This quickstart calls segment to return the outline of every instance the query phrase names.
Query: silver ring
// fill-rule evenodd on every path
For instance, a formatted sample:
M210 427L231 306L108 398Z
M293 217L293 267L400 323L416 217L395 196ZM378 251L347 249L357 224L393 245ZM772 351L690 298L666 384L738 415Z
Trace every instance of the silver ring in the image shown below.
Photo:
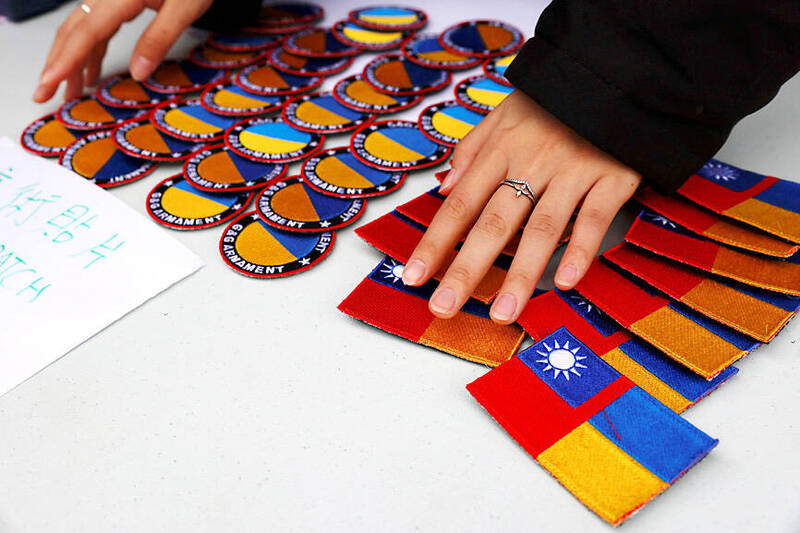
M516 197L518 198L524 195L526 197L535 205L538 201L535 193L534 193L527 180L506 178L501 182L500 186L508 186L512 188L516 191Z
M91 7L85 3L83 3L80 5L80 9L84 11L86 14L90 14L91 12Z

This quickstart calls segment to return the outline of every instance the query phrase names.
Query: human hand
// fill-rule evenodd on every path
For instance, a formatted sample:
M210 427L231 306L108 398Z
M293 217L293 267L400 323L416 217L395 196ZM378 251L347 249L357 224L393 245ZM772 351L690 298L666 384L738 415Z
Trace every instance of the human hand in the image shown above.
M443 319L454 316L472 293L505 245L524 224L524 230L513 261L498 295L491 308L491 318L502 325L515 321L530 298L576 207L581 205L571 238L555 276L556 287L566 290L574 287L588 269L614 216L635 191L641 180L641 176L581 138L522 92L514 91L457 145L453 157L453 166L439 190L448 196L408 261L403 274L403 281L409 285L422 285L444 266L443 262L461 238L467 234L464 244L442 278L429 303L430 312ZM528 181L538 201L531 212L532 202L509 187L500 185L506 177Z
M208 10L214 0L85 0L84 4L89 9L88 14L81 6L74 11L59 28L49 53L37 88L34 93L33 100L40 103L51 99L62 81L66 81L65 99L69 100L81 96L84 87L95 85L100 75L102 61L109 40L124 22L132 20L148 7L159 12L138 40L130 62L130 71L135 80L145 80L155 69L184 30Z

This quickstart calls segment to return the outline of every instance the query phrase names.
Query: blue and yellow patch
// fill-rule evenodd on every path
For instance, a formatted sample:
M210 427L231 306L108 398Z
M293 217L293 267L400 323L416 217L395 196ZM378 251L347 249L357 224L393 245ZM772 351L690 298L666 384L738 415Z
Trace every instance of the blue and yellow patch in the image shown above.
M189 100L167 102L154 109L151 116L151 121L157 129L173 137L184 140L195 142L207 142L221 139L226 129L234 123L235 119L221 116L211 112L202 106L200 99L187 99Z
M161 224L172 229L183 230L202 229L222 224L235 217L246 209L254 193L249 192L227 193L208 193L195 188L181 176L179 175L168 178L157 185L149 194L147 200L147 209L152 218Z
M344 44L361 50L378 51L386 51L400 46L410 33L409 31L389 30L380 30L371 28L349 21L338 21L331 29L333 36Z
M406 177L406 172L379 170L365 164L356 158L348 146L329 149L306 160L302 168L302 174L307 184L326 195L342 198L364 198L384 195L393 192L402 185Z
M352 110L338 102L330 92L308 94L296 98L287 103L282 112L282 116L286 122L301 130L328 134L344 132L353 130L373 120L375 115L365 112Z
M483 75L478 75L466 79L458 83L455 88L456 100L464 106L475 111L482 113L488 113L503 101L507 96L513 92L514 88L508 85L501 84Z
M244 117L261 115L279 109L284 101L281 97L255 94L249 92L234 83L224 83L206 89L200 97L201 105L210 112L219 115Z
M253 160L265 162L289 162L301 159L319 149L324 141L324 136L317 133L302 131L294 128L282 120L275 118L260 118L243 121L236 124L226 132L225 142L227 146L240 155Z
M132 157L120 150L113 140L113 130L103 130L82 137L68 147L61 157L60 164L99 186L104 188L108 188L125 184L143 178L153 171L157 165L153 162Z
M384 170L403 170L425 168L436 165L444 161L450 154L452 149L434 142L424 135L415 122L397 120L395 121L383 121L362 127L354 133L351 139L351 150L360 160L368 165Z
M363 26L380 30L412 30L419 29L427 23L427 17L426 13L420 10L405 7L391 6L375 6L351 11L348 16L351 21Z
M483 65L483 69L486 75L491 79L501 84L511 86L510 82L506 79L505 74L508 67L516 57L516 54L511 54L509 55L487 59Z
M268 182L281 176L286 172L286 165L280 164L255 162L237 155L224 145L217 145L194 153L186 162L183 171L184 177L197 188L209 192L227 192L250 191L260 188Z
M484 115L463 107L459 102L452 100L430 106L423 110L418 120L420 129L427 137L436 142L450 147L454 146L462 139L483 119Z

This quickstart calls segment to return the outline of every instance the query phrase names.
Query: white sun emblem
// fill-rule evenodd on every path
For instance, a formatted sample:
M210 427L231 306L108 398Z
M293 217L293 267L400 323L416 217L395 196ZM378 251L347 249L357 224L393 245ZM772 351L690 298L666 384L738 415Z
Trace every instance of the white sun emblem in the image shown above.
M738 176L735 169L725 164L713 162L709 162L704 165L704 169L706 170L708 175L717 181L735 181Z
M663 225L661 226L676 228L676 224L670 220L663 216L653 213L649 213L648 217L652 222Z
M552 369L554 373L553 378L557 379L559 375L563 375L568 382L571 374L582 377L577 368L586 368L588 367L580 362L588 357L577 355L581 347L577 347L571 350L569 346L569 341L566 341L563 346L559 346L558 340L554 340L554 347L552 348L543 342L546 352L535 350L542 358L535 361L546 365L543 369L544 373Z
M585 308L586 312L589 313L596 309L592 303L583 297L579 295L571 295L570 298L579 308Z
M392 261L390 262L385 262L382 266L380 272L384 277L385 279L389 280L393 283L398 283L396 282L401 281L404 269L404 265Z

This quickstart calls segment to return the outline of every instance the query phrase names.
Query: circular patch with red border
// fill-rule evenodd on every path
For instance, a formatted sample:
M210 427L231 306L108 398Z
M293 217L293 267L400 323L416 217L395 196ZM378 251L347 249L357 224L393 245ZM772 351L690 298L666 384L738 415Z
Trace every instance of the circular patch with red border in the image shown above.
M397 120L389 120L366 125L355 131L351 138L351 149L354 155L368 165L384 170L405 170L426 168L440 164L450 155L452 149L434 142L423 134L416 122Z
M383 30L415 30L420 28L427 23L427 14L423 11L408 7L394 6L375 6L357 9L350 12L348 18L352 21L366 27Z
M199 148L200 144L179 139L163 133L156 128L149 119L139 119L125 122L113 130L113 139L123 152L135 157L155 161L179 161L184 159Z
M105 105L93 96L84 96L64 103L56 113L56 118L68 128L78 130L93 130L111 128L142 113L141 110L136 109L113 107Z
M266 52L262 50L248 51L238 51L220 50L210 46L206 46L201 44L194 48L189 55L189 60L203 67L211 69L236 69L256 63L265 57Z
M466 108L456 101L452 100L431 105L423 110L419 118L419 126L422 132L429 138L438 143L453 147L462 139L483 119L485 115Z
M214 114L219 115L239 117L249 117L261 115L278 110L285 101L283 97L253 94L232 83L224 83L206 89L201 95L200 100L203 107Z
M156 163L133 157L120 150L113 140L113 130L102 130L82 137L68 147L59 160L60 164L97 185L104 188L110 188L138 180L148 175L158 167Z
M269 181L283 176L287 168L285 164L265 163L252 161L237 154L224 145L215 145L194 152L184 164L183 176L197 188L209 192L223 193L228 192L251 191L262 187Z
M480 64L482 58L475 58L454 53L444 49L439 41L438 35L434 34L420 34L413 37L404 43L402 50L403 55L411 61L425 67L438 69L459 70L472 68Z
M268 278L288 276L308 270L324 259L332 251L335 240L335 233L331 231L303 234L283 231L266 224L254 210L242 215L231 223L225 230L220 241L220 252L226 264L243 275L258 278Z
M134 79L128 73L125 73L112 76L101 82L95 92L97 99L108 106L115 107L142 109L152 108L169 96L167 95L153 91Z
M485 58L510 54L520 48L523 44L524 40L522 32L513 26L500 21L492 20L471 20L460 23L445 30L439 37L441 45L449 51L462 55Z
M172 229L183 230L192 230L203 229L219 225L229 221L245 210L255 193L249 192L225 193L210 193L197 189L180 175L176 175L168 178L159 183L149 192L147 199L147 210L151 217L160 224Z
M209 68L203 67L187 60L181 61L167 61L163 63L155 70L151 76L142 82L145 87L157 93L174 95L189 92L200 91L223 80L227 75L227 71L223 69Z
M326 195L342 198L367 198L385 195L395 191L403 184L407 175L405 171L381 170L365 164L355 157L348 146L328 149L310 157L302 164L302 175L308 185Z
M322 7L313 3L303 2L282 2L265 5L263 5L259 14L258 24L272 26L286 26L312 22L321 19L324 15L324 11Z
M325 195L308 186L300 176L293 176L272 181L256 198L256 210L263 221L274 227L288 231L302 233L317 232L337 229L353 224L363 213L367 201L357 198L344 199Z
M289 101L283 109L282 114L285 121L296 128L306 131L331 134L351 131L371 121L375 118L374 114L354 110L344 106L336 100L330 92L320 92L301 96Z
M277 45L281 39L277 36L247 33L224 33L214 32L209 35L206 41L207 45L220 50L235 52L248 52L264 50Z
M23 131L20 138L21 145L30 152L43 157L58 157L85 132L77 130L70 130L55 118L55 114L49 114L38 119L26 127Z
M312 90L318 87L324 80L324 76L293 75L276 69L270 65L254 65L241 70L233 80L241 88L250 93L269 96L292 95Z
M252 160L265 162L282 163L295 161L303 158L319 149L324 141L324 135L317 133L298 130L279 118L255 118L236 123L226 131L225 138L226 145L238 154Z
M300 76L326 76L340 72L350 66L354 60L352 56L333 58L316 58L306 57L290 53L282 47L278 47L271 50L267 57L268 63L275 68L284 72Z
M415 95L433 92L446 87L451 81L451 73L446 70L427 68L410 61L400 54L386 54L378 57L366 65L362 74L364 80L380 92L396 95Z
M346 107L358 111L377 114L391 113L412 107L417 104L423 99L424 95L412 95L408 96L392 95L380 92L364 81L360 73L344 78L335 84L332 92L335 99Z
M483 75L479 75L464 79L455 86L455 91L456 100L464 106L475 111L486 114L490 112L515 90L511 85L501 84Z
M334 36L330 28L313 27L308 29L289 35L284 39L283 44L284 49L290 53L305 57L320 58L338 58L356 55L361 51L358 48L346 45Z
M374 29L357 24L348 20L338 22L332 26L331 31L334 37L344 44L361 50L374 51L387 51L398 47L411 35L411 31L387 31Z
M490 58L485 61L483 65L483 69L486 75L493 80L501 84L509 86L512 85L505 76L506 69L516 57L517 53L495 58Z
M236 122L235 118L221 116L211 112L203 106L199 98L165 102L158 106L152 111L151 120L157 129L176 138L193 142L208 142L221 139L226 129Z

